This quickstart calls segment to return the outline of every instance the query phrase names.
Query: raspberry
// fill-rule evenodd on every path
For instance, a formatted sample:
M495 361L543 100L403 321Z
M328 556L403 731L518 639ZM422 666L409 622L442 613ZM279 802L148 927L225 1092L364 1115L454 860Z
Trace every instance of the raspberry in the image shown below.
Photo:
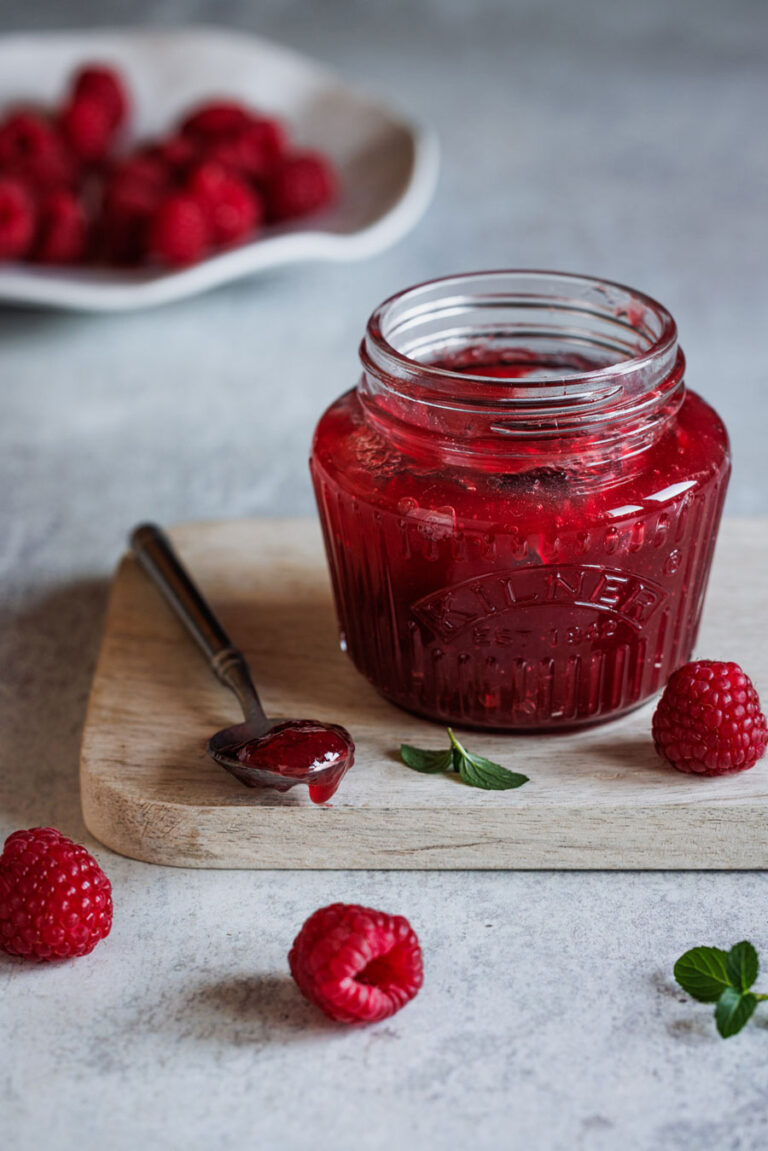
M213 101L200 105L185 117L181 124L180 130L185 135L208 139L228 134L244 127L250 123L251 115L245 107L235 102Z
M76 103L82 100L99 104L106 112L110 128L116 130L126 121L129 111L129 100L123 80L117 71L105 65L89 65L77 72L73 80L71 102Z
M751 681L736 663L703 660L686 664L674 672L667 685L653 717L652 730L657 751L680 771L708 775L716 775L749 769L764 754L768 740L768 730L757 693Z
M109 108L93 99L80 98L75 100L64 109L61 119L61 126L64 137L75 155L84 162L92 163L106 158L113 141L114 129L110 119Z
M76 957L88 954L110 932L113 912L110 882L91 855L83 848L53 828L36 828L12 834L6 841L0 860L0 948L11 954L41 960Z
M281 127L275 120L258 119L234 131L217 137L203 144L206 159L220 164L230 169L235 173L255 181L265 181L272 175L284 152L284 139Z
M262 221L263 211L261 202L256 193L240 179L216 164L202 164L193 172L188 183L188 190L202 207L208 223L212 239L216 245L226 246L236 243L252 233Z
M137 151L112 167L108 191L136 184L145 185L160 190L166 190L171 184L171 174L168 165L158 151L153 149Z
M294 154L283 160L267 183L265 190L269 215L272 220L281 221L310 213L325 205L334 197L336 189L336 178L327 160L317 153L305 152Z
M72 183L76 175L75 167L72 158L61 139L48 121L35 112L18 111L8 115L0 125L0 166L6 174L14 174L39 188Z
M173 175L184 175L189 168L200 159L200 151L194 140L180 134L159 141L151 150L151 154L157 157Z
M150 224L148 245L150 254L164 264L179 267L195 263L205 255L211 238L204 210L196 198L188 194L180 193L168 196L161 203Z
M87 222L83 211L76 197L67 190L59 189L51 192L41 201L37 241L35 245L34 256L40 262L50 264L71 264L80 261L85 253L87 238Z
M423 982L422 954L417 938L407 919L360 906L337 903L318 910L304 923L288 956L291 973L303 995L333 1019L346 1023L379 1021L394 1014L416 995Z
M0 260L21 258L28 252L34 236L36 221L36 214L33 199L23 183L11 177L0 177Z
M146 254L151 221L167 192L167 185L161 172L148 167L142 171L137 162L133 170L122 172L113 177L105 192L102 226L107 255L116 262L122 264L133 264L141 260Z

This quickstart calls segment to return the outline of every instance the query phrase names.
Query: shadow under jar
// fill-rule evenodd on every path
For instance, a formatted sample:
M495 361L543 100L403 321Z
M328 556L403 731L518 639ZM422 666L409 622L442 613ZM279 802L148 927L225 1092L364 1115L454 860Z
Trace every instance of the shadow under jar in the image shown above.
M684 385L684 360L671 314L651 298L617 284L557 273L509 271L454 276L409 289L383 303L370 319L361 348L363 371L359 384L329 407L316 429L311 464L343 642L355 665L386 698L431 719L500 730L549 729L595 722L627 712L656 692L693 649L730 467L726 429L712 408Z

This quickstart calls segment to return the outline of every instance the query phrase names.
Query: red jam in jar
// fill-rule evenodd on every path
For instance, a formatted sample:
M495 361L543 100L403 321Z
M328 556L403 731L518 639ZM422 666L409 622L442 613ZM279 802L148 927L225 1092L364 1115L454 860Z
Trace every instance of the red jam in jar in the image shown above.
M359 384L327 409L316 430L311 465L344 647L362 672L385 697L409 710L443 722L510 730L571 727L620 715L650 697L692 653L730 469L726 429L712 408L684 385L684 363L673 318L659 303L621 285L558 273L496 272L447 278L407 290L384 303L370 319L361 350L363 370Z

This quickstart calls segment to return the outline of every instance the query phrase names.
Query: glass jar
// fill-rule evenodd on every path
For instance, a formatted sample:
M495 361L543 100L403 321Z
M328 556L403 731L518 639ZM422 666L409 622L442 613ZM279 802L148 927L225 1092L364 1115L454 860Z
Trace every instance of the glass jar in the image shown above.
M355 665L387 699L434 720L500 730L567 728L616 716L647 700L692 653L730 468L727 434L715 411L684 386L684 360L671 314L653 299L618 284L558 273L506 271L449 277L409 289L384 302L372 315L361 347L362 377L322 416L315 434L311 464L343 643Z

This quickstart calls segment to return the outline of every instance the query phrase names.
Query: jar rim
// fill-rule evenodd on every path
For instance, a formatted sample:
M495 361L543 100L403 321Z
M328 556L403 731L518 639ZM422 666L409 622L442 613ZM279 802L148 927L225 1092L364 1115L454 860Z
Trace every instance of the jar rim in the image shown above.
M562 384L558 395L568 394L576 400L581 393L588 399L602 383L618 384L628 374L648 381L655 369L671 370L676 358L678 332L676 324L670 312L654 298L619 282L574 273L534 269L493 269L486 271L460 273L421 282L388 297L370 315L361 351L364 359L399 378L416 375L422 384L429 382L438 391L475 383L499 385L499 379L479 372L460 371L418 360L395 346L390 335L391 321L398 308L411 303L410 316L424 316L434 309L428 298L438 290L445 293L445 304L469 302L468 290L482 284L500 288L499 297L511 303L514 296L527 294L520 289L545 282L571 290L582 288L582 299L587 292L627 297L624 314L614 311L614 322L647 341L647 346L637 353L592 370L551 374L526 373L525 381L516 381L516 392L540 389L542 385ZM563 308L573 308L561 295L541 292L534 296L543 307L558 301ZM601 313L595 305L583 302L580 310L598 317ZM651 317L657 327L650 335L639 319L640 315L644 321ZM605 319L611 314L607 306L602 314Z

